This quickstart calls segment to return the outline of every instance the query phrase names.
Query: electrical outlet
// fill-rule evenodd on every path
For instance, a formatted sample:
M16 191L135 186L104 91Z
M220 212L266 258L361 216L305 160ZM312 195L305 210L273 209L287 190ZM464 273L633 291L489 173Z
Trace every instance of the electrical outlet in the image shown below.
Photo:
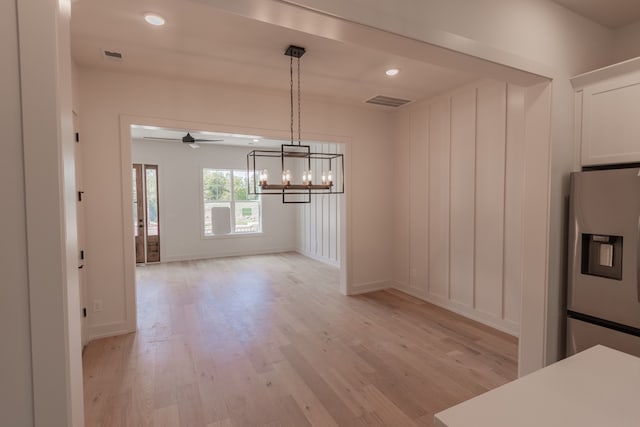
M99 312L103 311L103 304L102 300L99 299L95 299L93 303L93 311L95 312Z

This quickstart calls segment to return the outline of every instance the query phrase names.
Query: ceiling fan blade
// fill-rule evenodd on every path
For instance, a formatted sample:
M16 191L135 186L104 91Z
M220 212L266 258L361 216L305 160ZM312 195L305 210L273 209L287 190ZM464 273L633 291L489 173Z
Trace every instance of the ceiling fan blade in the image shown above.
M195 139L196 142L219 142L224 141L223 139Z
M149 137L145 136L144 139L162 140L170 140L175 141L175 140L179 141L182 139L176 138L171 138L153 137Z

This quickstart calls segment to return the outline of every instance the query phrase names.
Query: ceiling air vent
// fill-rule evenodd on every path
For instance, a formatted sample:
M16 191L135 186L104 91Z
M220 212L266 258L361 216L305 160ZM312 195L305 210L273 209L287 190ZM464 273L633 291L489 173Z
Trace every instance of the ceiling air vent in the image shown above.
M399 107L413 101L409 100L397 98L380 95L377 95L365 101L367 103L385 106L392 107Z
M123 60L123 56L121 52L108 50L104 49L103 51L103 55L106 59L118 61L122 61Z

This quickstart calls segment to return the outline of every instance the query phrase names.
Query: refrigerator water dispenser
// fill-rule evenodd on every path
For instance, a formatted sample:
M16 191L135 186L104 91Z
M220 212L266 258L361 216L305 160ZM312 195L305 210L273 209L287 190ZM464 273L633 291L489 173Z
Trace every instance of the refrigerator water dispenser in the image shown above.
M605 235L595 234L582 234L582 264L581 273L584 274L602 277L617 280L622 280L622 262L623 240L622 236Z

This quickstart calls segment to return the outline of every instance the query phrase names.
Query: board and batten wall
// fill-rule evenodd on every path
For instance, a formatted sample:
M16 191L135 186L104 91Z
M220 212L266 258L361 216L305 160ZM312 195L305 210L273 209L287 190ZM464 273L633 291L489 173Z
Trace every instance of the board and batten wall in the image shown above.
M344 195L315 194L311 196L311 203L300 205L297 217L297 232L296 247L298 252L311 258L336 266L340 267L341 233L341 211ZM342 144L320 143L311 143L311 151L321 153L343 153ZM321 165L311 165L314 176L322 174Z
M394 261L394 286L401 290L511 334L518 336L521 308L524 168L525 90L520 87L496 81L482 81L399 111L396 118L396 145L393 169L395 178Z
M161 262L164 262L291 251L295 250L296 238L296 231L293 225L296 220L296 211L293 205L282 204L280 197L262 196L262 232L257 234L245 234L208 237L203 237L202 176L202 168L246 170L246 155L252 148L201 144L201 148L194 150L179 141L153 141L134 139L132 143L132 159L134 163L153 164L158 165L159 214Z

